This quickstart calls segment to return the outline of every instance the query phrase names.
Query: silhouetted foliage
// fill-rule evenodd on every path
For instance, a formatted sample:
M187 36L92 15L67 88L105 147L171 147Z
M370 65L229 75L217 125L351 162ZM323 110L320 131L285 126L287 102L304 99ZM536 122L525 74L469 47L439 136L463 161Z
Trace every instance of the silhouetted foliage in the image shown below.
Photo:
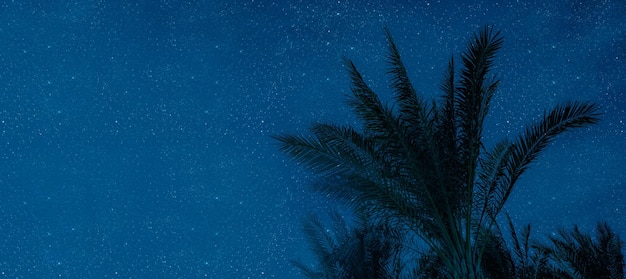
M595 240L588 234L582 233L576 225L571 232L561 228L556 236L550 236L551 245L537 245L536 248L549 257L554 276L558 278L613 279L620 279L624 278L624 256L622 252L623 244L619 236L614 233L606 223L599 223L596 228L596 235Z
M388 59L394 101L392 106L383 103L375 92L369 87L356 67L349 59L346 63L352 84L352 93L347 103L363 124L362 129L325 123L314 124L310 130L313 135L283 135L273 136L280 142L282 150L323 178L327 182L320 184L319 191L359 210L380 224L390 227L407 228L410 233L420 236L429 249L421 258L412 259L422 270L415 273L432 278L482 278L526 274L532 263L542 258L529 259L526 230L523 231L521 243L516 243L515 251L523 262L518 266L513 264L513 260L495 221L505 204L519 178L556 136L567 130L595 123L599 120L599 106L586 102L568 102L558 105L512 140L504 139L488 150L483 144L483 124L488 113L490 102L500 82L490 74L494 59L503 42L501 34L486 26L471 39L461 57L459 77L455 76L455 61L451 58L441 86L443 93L439 102L424 102L413 87L390 32L385 29L389 44Z
M359 213L355 226L351 228L338 212L334 211L331 217L332 225L327 229L316 215L311 215L303 226L312 250L318 259L316 267L310 267L298 261L292 261L292 264L301 270L303 275L308 278L374 279L395 278L395 274L399 274L401 245L404 241L399 229L383 224L374 223L365 215Z

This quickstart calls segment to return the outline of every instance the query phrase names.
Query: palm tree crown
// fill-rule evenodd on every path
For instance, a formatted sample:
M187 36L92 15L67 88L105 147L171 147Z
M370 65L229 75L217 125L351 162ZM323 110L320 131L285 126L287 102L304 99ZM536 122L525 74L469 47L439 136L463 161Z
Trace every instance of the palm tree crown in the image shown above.
M499 85L499 80L490 75L495 55L503 43L500 33L484 26L469 42L465 51L461 56L461 70L456 77L454 59L450 59L441 88L443 92L440 102L428 102L419 96L411 83L397 48L389 31L385 30L389 44L388 59L395 106L385 105L366 83L354 64L347 59L346 63L352 84L352 94L347 103L364 125L362 129L332 124L314 124L310 130L313 135L279 135L274 137L281 142L281 149L325 179L320 191L349 204L380 222L407 228L422 238L445 267L445 276L449 278L483 278L481 267L482 255L490 244L487 240L498 216L520 176L556 136L567 130L595 123L599 120L599 106L588 102L569 102L558 105L514 139L504 139L488 150L483 144L483 124L488 112L490 102Z

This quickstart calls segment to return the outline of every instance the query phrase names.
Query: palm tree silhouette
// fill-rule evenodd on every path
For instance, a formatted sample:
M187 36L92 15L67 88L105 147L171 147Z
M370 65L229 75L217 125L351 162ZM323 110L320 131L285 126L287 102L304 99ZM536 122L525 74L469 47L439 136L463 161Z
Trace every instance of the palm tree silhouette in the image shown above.
M519 234L508 214L505 214L511 236L509 246L506 242L499 226L496 225L487 239L488 241L483 257L483 264L482 266L487 278L503 278L534 279L538 278L547 279L560 277L554 277L555 271L548 262L548 255L537 249L531 242L530 234L531 230L530 224L524 226Z
M534 247L549 258L551 265L550 273L555 278L620 279L624 278L624 256L622 253L623 243L617 234L615 234L605 222L600 222L596 227L596 235L595 240L588 234L582 233L576 225L570 232L564 229L560 229L556 236L550 236L551 245L537 245Z
M318 190L367 214L380 223L407 228L422 239L444 267L443 276L450 278L481 278L485 276L481 267L483 256L490 245L496 220L520 176L556 136L567 130L595 123L599 120L599 106L588 102L569 102L558 105L512 140L504 139L488 150L482 143L483 125L492 98L500 81L490 75L493 60L503 41L499 32L485 26L469 42L461 57L462 65L458 80L455 74L454 58L450 60L441 88L443 92L440 102L428 102L416 94L389 30L385 29L389 45L388 61L395 106L384 105L376 94L366 83L354 64L348 59L346 63L352 83L352 94L347 103L363 124L362 129L332 124L314 124L310 130L312 135L278 135L273 137L281 143L281 149L326 180Z
M342 216L336 210L331 213L331 226L327 228L317 215L310 215L304 224L304 231L314 253L317 258L317 265L313 268L299 261L291 261L292 265L298 268L306 278L365 279L373 279L394 278L396 274L400 274L401 253L404 236L399 229L385 224L372 222L366 214L357 214L354 226L349 226Z

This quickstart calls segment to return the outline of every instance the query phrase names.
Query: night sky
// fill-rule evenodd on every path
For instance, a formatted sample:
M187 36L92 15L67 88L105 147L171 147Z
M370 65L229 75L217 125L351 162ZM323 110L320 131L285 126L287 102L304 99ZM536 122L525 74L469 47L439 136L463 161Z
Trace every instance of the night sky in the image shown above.
M449 58L461 54L469 37L486 24L501 30L506 42L496 59L494 71L502 81L485 124L484 140L488 147L505 136L513 137L557 103L567 100L588 100L601 104L604 115L600 124L561 135L520 180L506 208L518 226L531 222L533 236L541 240L563 226L591 232L597 221L606 221L626 240L626 2L619 0L553 1L469 1L317 1L141 1L5 1L0 4L0 236L0 278L301 278L288 259L314 263L301 230L302 218L312 211L323 213L334 204L309 189L314 176L281 153L271 134L302 133L314 122L360 125L344 103L350 88L342 57L350 57L382 99L389 99L384 25L391 30L416 89L427 98L436 98Z

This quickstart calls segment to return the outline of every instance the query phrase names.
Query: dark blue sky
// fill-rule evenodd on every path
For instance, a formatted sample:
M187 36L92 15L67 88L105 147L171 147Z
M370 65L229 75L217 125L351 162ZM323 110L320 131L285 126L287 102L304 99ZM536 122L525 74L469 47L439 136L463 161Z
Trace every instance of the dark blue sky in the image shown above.
M298 273L286 262L290 258L311 258L300 230L301 218L313 209L323 212L329 203L307 189L312 176L280 153L270 134L303 132L313 121L358 125L343 102L350 87L341 57L351 57L375 90L388 99L383 25L391 28L417 90L434 98L448 59L462 51L471 33L487 23L502 30L506 43L497 59L496 70L503 83L493 102L485 133L488 145L504 136L515 136L523 127L559 101L576 99L600 102L606 115L599 125L562 135L519 182L507 208L519 226L531 221L535 237L551 234L560 226L576 224L589 231L598 220L606 220L626 238L626 175L623 170L626 163L626 4L622 1L542 1L507 4L482 0L471 4L429 1L265 1L90 1L20 1L0 4L0 235L0 274L7 277L140 278L298 278Z

